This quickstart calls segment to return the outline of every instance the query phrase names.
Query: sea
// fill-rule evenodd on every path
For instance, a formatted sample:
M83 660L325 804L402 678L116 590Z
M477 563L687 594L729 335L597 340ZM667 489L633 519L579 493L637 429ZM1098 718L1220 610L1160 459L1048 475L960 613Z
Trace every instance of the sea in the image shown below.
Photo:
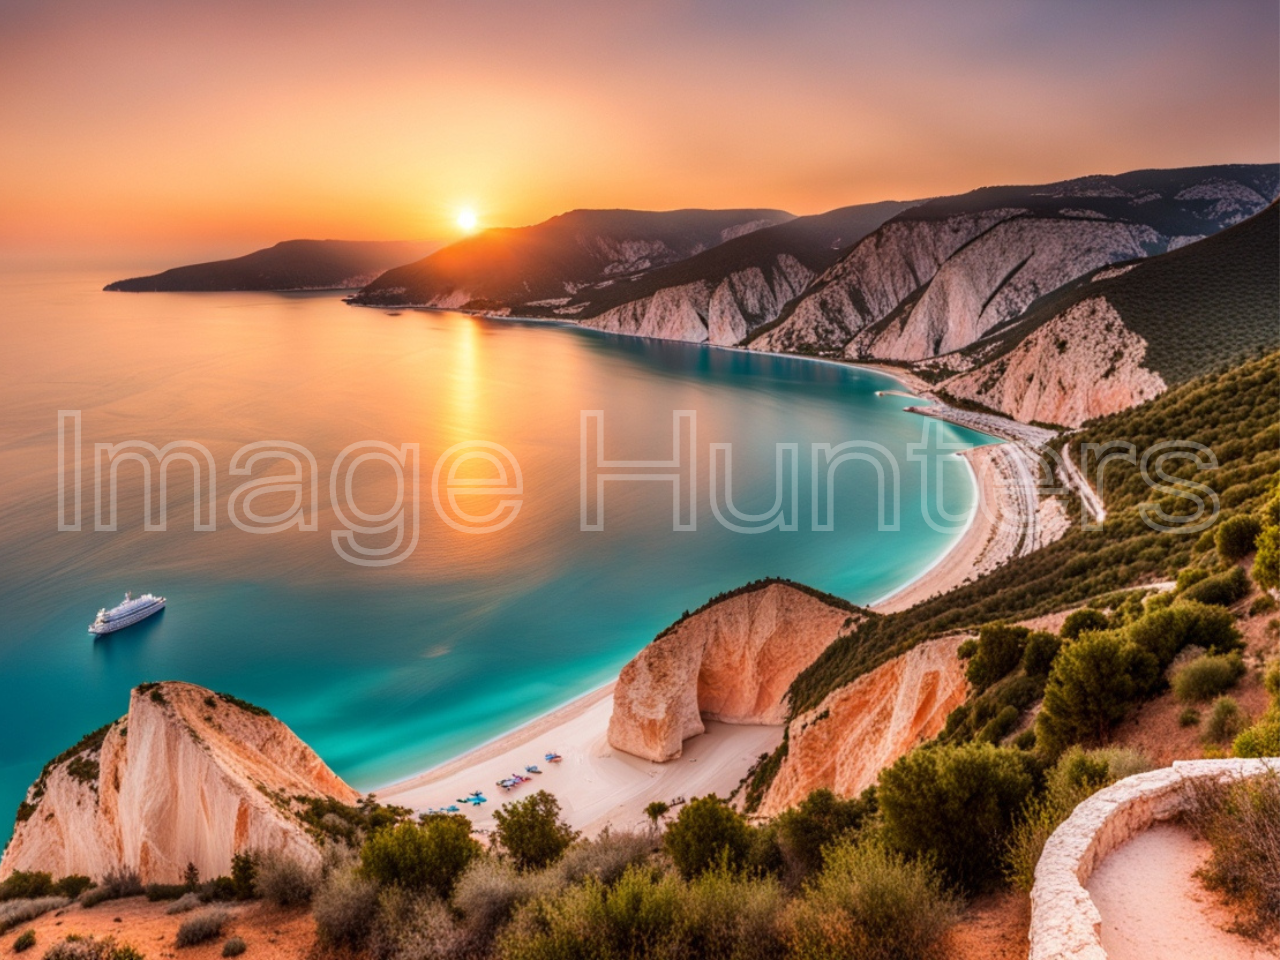
M0 272L0 335L4 344L0 428L0 844L10 836L13 812L48 759L127 710L129 690L142 681L187 680L262 705L284 721L348 782L367 792L448 759L605 683L664 627L717 594L758 578L784 576L865 605L893 592L940 560L968 522L977 498L971 470L955 452L993 438L907 412L901 384L882 373L834 362L603 334L571 325L347 305L340 292L136 294L102 292L118 272L29 269ZM168 608L140 625L95 639L86 629L99 609L116 605L126 591L163 595Z

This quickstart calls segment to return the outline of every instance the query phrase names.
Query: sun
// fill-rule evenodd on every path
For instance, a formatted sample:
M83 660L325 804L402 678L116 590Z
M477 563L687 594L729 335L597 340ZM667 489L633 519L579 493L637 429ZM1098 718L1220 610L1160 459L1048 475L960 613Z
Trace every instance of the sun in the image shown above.
M459 211L456 220L457 224L461 230L468 233L472 232L478 227L478 217L473 209L465 208Z

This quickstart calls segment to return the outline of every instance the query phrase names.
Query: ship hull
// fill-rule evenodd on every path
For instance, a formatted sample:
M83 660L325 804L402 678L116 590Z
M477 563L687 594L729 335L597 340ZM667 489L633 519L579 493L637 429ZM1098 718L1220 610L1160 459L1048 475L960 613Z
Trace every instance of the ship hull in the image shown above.
M115 632L138 623L150 617L164 609L166 603L161 600L144 609L131 612L117 619L105 622L96 622L88 627L88 632L96 636L100 636Z

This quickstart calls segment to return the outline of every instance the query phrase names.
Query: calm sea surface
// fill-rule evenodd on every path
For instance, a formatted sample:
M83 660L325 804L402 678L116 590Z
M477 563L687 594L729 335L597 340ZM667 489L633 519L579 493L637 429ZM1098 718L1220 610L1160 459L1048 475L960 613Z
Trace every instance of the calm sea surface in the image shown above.
M975 497L967 468L945 445L987 443L989 438L902 412L905 399L875 395L899 385L878 374L830 364L603 335L555 325L484 320L441 312L387 312L347 307L336 294L111 294L99 292L107 274L0 274L0 332L4 342L0 429L0 843L8 837L13 811L46 759L126 710L128 690L142 680L186 679L268 706L355 786L368 790L452 756L610 679L662 627L717 592L763 576L787 576L868 603L918 575L944 552L964 523L933 529L924 517L920 485L927 469L930 511L965 517ZM369 440L420 445L423 492L417 547L403 563L383 568L356 567L337 556L330 535L343 526L330 501L329 467L348 444ZM604 531L580 531L580 412L603 410L608 459L670 459L673 410L695 410L699 455L696 531L673 532L670 483L607 483ZM94 531L95 443L199 441L217 461L216 530L195 532L190 466L171 467L167 531L144 531L141 466L119 469L117 532ZM228 521L228 498L248 477L230 475L231 455L246 442L285 440L307 447L318 463L318 530L253 536ZM524 505L509 527L486 536L457 532L438 517L429 488L436 459L456 443L478 440L501 444L520 462ZM875 440L899 459L903 492L900 532L878 532L875 470L868 462L847 462L836 472L834 532L810 530L810 444ZM716 523L709 494L710 444L733 444L733 505L745 513L767 512L775 497L774 444L799 444L799 531L743 535ZM82 411L82 530L58 532L58 411ZM166 595L169 609L146 624L95 641L85 631L97 609L117 603L126 589ZM397 493L391 467L367 462L357 472L352 494L366 514L384 511ZM260 517L289 508L292 493L265 493L252 506ZM494 509L497 498L463 495L458 502L475 515ZM472 460L458 475L482 479L494 468ZM254 478L288 467L278 461L255 465Z

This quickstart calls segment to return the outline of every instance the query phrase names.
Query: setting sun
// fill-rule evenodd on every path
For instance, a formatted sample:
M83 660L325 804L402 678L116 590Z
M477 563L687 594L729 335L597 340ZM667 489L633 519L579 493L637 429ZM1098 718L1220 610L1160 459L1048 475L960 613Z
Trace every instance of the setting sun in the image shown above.
M475 230L478 224L478 216L473 210L469 209L462 209L458 214L456 222L459 227L465 232L469 233Z

